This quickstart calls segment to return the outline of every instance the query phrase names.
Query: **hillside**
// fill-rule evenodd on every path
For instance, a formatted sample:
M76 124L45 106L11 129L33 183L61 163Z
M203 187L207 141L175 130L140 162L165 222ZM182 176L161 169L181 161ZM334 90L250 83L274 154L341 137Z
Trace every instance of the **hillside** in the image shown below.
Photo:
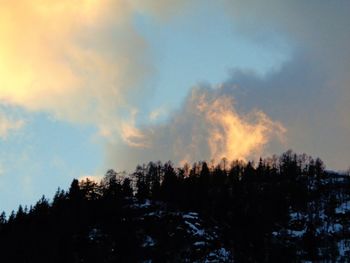
M219 165L208 165L205 161L177 169L170 163L152 163L137 167L134 173L129 175L120 174L110 169L101 182L74 180L67 191L59 189L51 201L44 197L31 208L20 207L7 218L3 213L0 217L0 248L1 262L208 262L350 262L350 176L327 171L322 161L303 154L299 155L289 151L280 156L262 159L257 163L236 161L229 164L225 159Z

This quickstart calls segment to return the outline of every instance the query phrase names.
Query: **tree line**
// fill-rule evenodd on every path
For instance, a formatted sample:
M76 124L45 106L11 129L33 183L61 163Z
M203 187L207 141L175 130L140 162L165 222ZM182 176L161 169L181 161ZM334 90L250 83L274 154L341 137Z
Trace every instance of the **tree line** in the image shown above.
M316 251L320 245L316 237L317 217L325 206L331 215L340 201L348 198L348 190L344 187L330 183L335 174L325 170L325 165L320 158L315 159L305 154L296 154L290 150L280 155L264 159L260 158L257 163L236 160L231 162L225 159L216 164L203 161L181 167L175 167L170 161L165 163L155 162L137 166L134 172L128 175L110 169L99 183L88 179L80 181L74 179L67 191L58 189L51 202L43 196L35 205L29 208L20 206L16 212L12 212L7 218L3 212L0 216L0 246L6 255L16 256L18 262L52 262L76 262L83 257L85 262L97 262L134 261L137 257L130 251L138 251L138 246L132 218L134 213L127 207L134 202L161 202L174 209L197 211L209 221L219 225L224 231L223 244L232 248L237 262L272 262L280 260L286 262L300 259L299 250L304 252L304 259L314 260L320 257ZM287 235L276 240L273 236L274 232L290 228L291 211L295 211L299 214L307 215L305 222L307 231L303 237L292 242ZM103 243L92 245L88 238L92 226L97 225L110 235ZM118 252L112 253L111 247L118 247Z

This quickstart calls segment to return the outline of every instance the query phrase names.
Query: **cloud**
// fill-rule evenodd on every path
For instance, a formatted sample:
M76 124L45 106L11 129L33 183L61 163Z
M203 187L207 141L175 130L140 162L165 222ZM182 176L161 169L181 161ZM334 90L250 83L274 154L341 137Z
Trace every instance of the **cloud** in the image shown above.
M5 114L2 112L0 112L0 138L2 139L6 139L10 132L16 131L20 129L24 126L25 122L24 120L10 118ZM0 174L1 172L2 168L1 170L0 168Z
M96 174L98 175L84 175L79 177L78 180L79 181L81 181L79 182L89 180L97 183L100 183L104 176L102 175Z
M285 38L293 49L290 61L283 65L280 70L262 77L235 69L229 79L218 89L199 88L189 95L181 109L166 120L158 124L139 126L135 117L140 102L146 93L144 84L153 72L152 63L147 44L134 27L133 19L136 14L147 14L163 22L170 17L181 17L181 12L191 10L204 2L191 1L191 9L186 5L186 1L73 0L50 1L12 0L3 2L0 12L0 101L8 105L18 106L30 111L43 111L51 113L60 119L80 123L92 124L98 127L100 135L106 137L111 160L129 163L152 159L192 160L227 157L232 158L247 158L261 152L274 141L274 130L280 136L287 128L288 146L312 154L321 154L332 167L347 167L349 149L350 123L348 115L350 111L350 21L348 17L350 2L345 0L331 2L326 0L294 1L225 0L215 3L223 7L222 12L229 15L237 32L252 41L265 44L278 35ZM4 117L3 134L24 125ZM149 116L155 120L160 112L155 111ZM284 127L273 119L283 121Z
M332 3L326 0L320 0L283 2L276 0L269 0L263 3L257 0L246 1L240 0L234 1L227 1L226 6L226 11L232 16L233 20L240 33L255 40L267 40L273 35L280 35L288 39L295 49L294 60L298 59L301 67L305 61L310 67L314 67L311 73L322 75L326 74L327 78L323 84L328 88L330 92L338 92L341 97L345 95L348 99L350 92L350 77L347 70L350 66L350 22L347 11L350 7L350 1L342 0Z
M161 118L167 115L167 111L168 112L164 106L163 107L159 107L155 109L149 113L149 120L153 122L157 121Z
M254 158L259 156L271 141L277 141L280 143L284 136L285 129L281 123L271 120L267 115L260 111L254 110L246 114L237 112L232 95L225 95L222 87L214 88L200 86L192 89L180 110L171 114L168 121L139 128L139 132L143 134L143 138L147 140L147 148L137 147L140 145L131 145L127 146L112 144L108 144L109 154L111 163L116 163L116 160L121 169L132 169L136 162L146 162L154 160L160 160L164 161L171 160L177 163L190 162L213 159L218 161L225 157L229 160Z
M0 38L4 40L0 47L0 74L5 77L0 79L0 101L32 111L43 111L51 113L59 119L80 123L96 124L100 135L108 139L111 144L121 144L119 138L125 143L126 151L138 149L149 157L149 152L157 155L151 158L187 159L191 161L196 159L219 158L245 158L258 151L266 144L273 127L279 126L258 110L242 117L237 113L233 105L233 99L217 96L215 92L205 89L195 90L185 103L184 109L173 115L171 123L138 128L136 119L138 100L145 93L143 84L152 71L152 63L147 51L147 44L134 27L133 18L136 13L146 14L163 21L169 17L179 15L181 10L185 10L185 1L169 1L165 2L149 0L145 1L111 0L79 0L73 1L63 0L56 3L50 0L32 1L28 0L5 2L0 11ZM162 112L158 110L151 113L150 118L155 121ZM135 163L134 153L128 156Z
M121 136L124 141L127 145L131 147L144 148L149 148L148 138L147 137L141 130L136 127L136 123L135 119L137 114L137 110L134 110L131 117L129 121L126 121L122 122L121 127Z
M277 72L273 72L262 78L250 73L234 70L231 77L225 84L228 90L233 86L239 87L231 92L241 103L242 108L257 107L265 111L269 116L282 120L288 131L287 135L289 146L298 151L303 151L320 156L326 160L330 167L339 169L348 165L350 126L348 115L350 111L350 76L348 72L350 67L350 22L347 11L350 7L350 1L292 1L288 2L272 0L262 2L257 0L247 1L237 0L235 1L226 1L225 10L230 14L238 32L253 41L267 43L272 37L277 35L286 39L293 48L291 59Z
M180 6L182 1L170 1L166 3L151 0L143 1L115 0L64 0L60 1L42 0L38 1L24 0L16 0L3 2L0 11L0 82L0 102L21 107L30 111L45 111L62 120L96 125L102 134L119 131L120 127L117 123L121 120L129 118L129 113L134 107L140 97L137 96L144 87L141 83L145 82L152 71L151 59L147 54L147 44L134 27L133 20L134 15L138 13L149 13L160 18L173 15L176 6Z
M344 0L333 2L324 0L298 1L289 2L274 0L263 1L255 0L235 0L216 2L223 7L223 12L231 17L236 33L249 40L264 45L269 45L272 39L283 38L292 50L290 58L281 68L262 77L252 72L233 69L230 78L224 82L221 89L209 92L219 103L212 100L206 101L204 113L193 114L200 101L188 98L180 111L162 125L155 126L148 135L153 143L152 154L154 158L180 160L182 155L187 160L207 159L213 156L240 156L245 158L264 149L271 148L273 152L280 148L268 133L276 127L279 134L284 134L288 139L286 147L320 156L333 168L347 167L350 143L349 139L350 135L350 77L349 73L350 63L350 21L348 17L350 2ZM228 145L234 145L229 138L231 134L236 134L234 138L239 138L239 132L235 133L235 129L249 135L244 138L253 138L252 144L255 147L235 146L236 152L230 151ZM126 149L127 156L146 161L150 159L144 151ZM225 101L234 99L237 103L226 113L225 108L210 105L226 105ZM257 121L246 121L246 115L241 112L249 112L254 109L252 114ZM275 123L270 119L281 120L284 127ZM111 150L117 156L116 160L126 160ZM247 131L257 131L254 136ZM265 113L258 117L261 110ZM259 140L259 134L265 135ZM208 123L217 124L212 126Z

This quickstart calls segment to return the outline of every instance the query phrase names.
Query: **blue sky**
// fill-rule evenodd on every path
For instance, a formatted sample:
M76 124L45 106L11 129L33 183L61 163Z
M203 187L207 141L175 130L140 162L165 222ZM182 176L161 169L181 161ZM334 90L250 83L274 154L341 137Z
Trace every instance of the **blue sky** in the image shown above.
M47 0L39 4L29 1L8 3L0 8L0 38L5 39L0 45L0 151L0 209L9 212L20 204L32 205L44 194L50 198L58 187L66 189L73 178L101 175L109 168L130 169L140 162L159 159L179 161L192 161L191 155L206 159L227 154L244 158L275 153L289 148L321 156L334 169L346 169L348 164L350 123L347 119L349 110L349 79L346 70L350 62L347 51L350 38L348 16L344 12L349 4L344 1L330 7L326 1L294 4L271 0L268 6L254 0L250 3L239 1L178 1L178 6L154 0L143 2L120 0L95 2L80 0L76 3L65 0L56 5ZM253 127L263 139L234 155L227 142L232 141L232 131L242 133L248 138L253 138L253 133L247 134ZM238 121L238 130L219 119L208 119L208 115L218 112L229 119ZM225 139L214 142L208 136L217 132L213 123L219 127ZM209 104L217 100L226 105L214 110ZM227 105L226 97L232 99L234 105ZM208 144L202 149L198 142ZM4 16L9 12L14 13L12 17Z
M66 189L73 178L91 174L98 170L103 165L103 152L99 143L94 137L96 129L80 125L73 125L69 123L56 120L46 114L41 113L37 114L22 113L28 123L19 131L10 135L5 139L0 141L1 147L1 162L2 172L0 176L0 206L8 212L15 208L20 204L29 205L40 198L44 194L48 197L52 197L58 187Z
M220 83L227 78L234 69L250 70L260 75L264 75L272 70L278 70L282 63L288 60L292 49L282 36L276 36L268 41L254 42L238 33L229 16L222 13L222 8L210 3L201 7L189 16L183 16L179 19L174 19L163 23L146 16L136 16L135 23L140 33L146 40L149 45L156 73L153 77L154 93L149 104L150 109L158 105L169 110L179 107L192 86L202 82L214 85Z
M164 23L146 15L136 15L133 22L137 30L147 43L152 57L152 65L156 70L150 81L151 93L139 108L140 114L139 119L140 123L147 123L150 111L159 108L163 109L160 120L166 118L167 114L180 106L192 86L202 82L213 84L219 83L226 79L230 72L236 68L252 70L262 75L273 69L278 68L288 57L289 51L286 44L280 39L276 38L275 43L254 43L237 34L228 16L223 15L218 7L206 5L189 16L183 16L179 19L171 19ZM19 204L32 204L43 194L49 197L56 191L57 187L67 188L72 178L102 173L109 168L104 162L104 155L102 139L98 138L97 131L93 125L77 124L58 119L48 113L27 112L23 110L16 109L26 121L25 127L0 141L1 147L1 154L2 174L0 178L0 207L8 212L12 209L16 209ZM6 111L14 112L13 108Z

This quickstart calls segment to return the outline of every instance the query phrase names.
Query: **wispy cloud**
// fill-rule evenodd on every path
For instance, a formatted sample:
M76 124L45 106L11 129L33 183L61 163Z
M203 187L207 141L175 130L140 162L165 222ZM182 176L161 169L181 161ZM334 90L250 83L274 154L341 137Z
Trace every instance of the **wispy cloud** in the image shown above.
M19 106L29 111L47 111L61 119L79 123L89 123L99 128L100 135L110 139L109 151L113 160L134 162L151 159L197 160L214 157L245 158L260 152L274 138L273 133L284 134L287 127L289 146L312 153L328 152L327 157L334 159L337 155L334 165L345 165L349 150L350 122L348 117L350 106L350 55L349 48L350 38L349 1L286 1L270 0L266 2L238 0L216 2L222 7L222 12L231 17L237 32L252 41L268 41L271 36L280 35L286 38L293 47L292 57L279 71L261 78L253 74L236 71L220 90L221 94L216 91L200 89L187 97L182 109L170 116L167 122L139 127L133 112L142 98L138 94L146 94L143 84L153 72L152 59L148 51L148 44L134 27L133 18L136 14L147 14L162 21L170 16L178 16L181 5L188 1L165 1L147 0L143 1L113 0L41 1L15 0L4 2L0 10L0 100L11 105ZM9 131L18 129L24 124L5 115L1 125L0 136L6 137ZM162 111L155 111L149 115L150 120L156 120ZM240 90L234 92L228 88L234 85L240 86ZM194 8L204 2L192 0ZM273 120L283 120L283 125Z
M98 183L103 179L103 175L97 174L93 175L83 175L78 178L79 181L84 181L88 179L88 180L93 181L97 183Z
M184 1L172 1L162 2L150 0L144 1L114 0L79 0L75 1L67 0L57 1L45 0L39 1L23 0L3 1L0 11L0 76L0 101L20 107L30 111L45 111L51 113L57 118L79 123L87 123L95 125L101 130L100 134L109 136L108 132L116 133L121 127L117 123L124 118L122 112L127 112L134 108L138 99L137 90L144 88L141 84L152 70L151 59L147 53L147 44L134 27L133 20L134 15L138 13L150 14L161 19L173 14L175 9Z
M260 111L254 110L248 113L239 113L236 109L232 94L225 92L222 87L213 88L209 87L196 87L191 92L180 110L171 114L168 121L161 123L141 127L139 131L144 137L148 139L148 145L147 149L138 147L138 145L130 145L126 147L121 145L109 144L109 154L111 162L123 165L122 169L132 169L136 162L146 162L154 160L160 160L164 161L171 160L178 163L191 162L202 160L214 159L219 162L225 156L228 160L254 158L259 156L271 141L276 141L280 143L284 137L285 129L281 123L270 119L267 115Z
M4 113L2 112L0 112L0 138L2 139L6 139L10 132L16 131L20 129L24 126L25 122L24 120L16 119L9 117Z
M297 1L287 1L269 0L264 2L257 0L248 1L240 0L226 1L225 11L232 17L232 21L236 26L238 32L253 41L268 42L273 36L278 35L286 39L293 48L293 52L289 62L285 63L280 70L260 79L257 75L237 71L232 74L232 78L225 84L229 86L236 85L241 89L234 95L245 108L258 107L274 118L282 119L288 130L288 145L299 151L305 151L311 154L319 155L326 160L330 167L339 168L348 166L350 127L349 115L350 109L350 22L347 11L350 7L350 1L342 1L330 2L325 0Z
M164 106L160 107L159 107L151 111L149 115L149 120L153 122L158 120L167 115L168 112Z
M183 110L173 115L171 122L147 127L138 127L136 121L138 90L144 88L142 83L152 71L151 60L147 51L147 44L134 27L133 16L138 13L147 14L162 20L170 16L176 16L185 1L133 1L123 0L87 1L79 0L74 2L66 0L55 3L49 0L37 2L27 0L6 2L2 7L0 13L0 38L4 40L0 49L0 74L7 77L0 79L0 99L9 104L19 106L31 111L44 111L52 113L58 118L79 123L89 123L99 127L99 135L106 137L112 143L118 142L118 136L131 149L138 149L173 159L182 159L189 155L191 160L207 158L220 158L224 156L231 158L245 158L265 145L274 123L265 114L256 112L246 116L239 115L235 110L231 99L218 96L207 90L199 89L188 98ZM150 120L154 121L164 112L161 108L150 113ZM12 128L22 125L17 122Z
M121 126L121 136L125 143L131 147L142 148L149 148L149 144L148 140L149 140L146 134L138 128L136 126L135 120L137 112L138 111L134 111L130 120L128 121L124 121Z

